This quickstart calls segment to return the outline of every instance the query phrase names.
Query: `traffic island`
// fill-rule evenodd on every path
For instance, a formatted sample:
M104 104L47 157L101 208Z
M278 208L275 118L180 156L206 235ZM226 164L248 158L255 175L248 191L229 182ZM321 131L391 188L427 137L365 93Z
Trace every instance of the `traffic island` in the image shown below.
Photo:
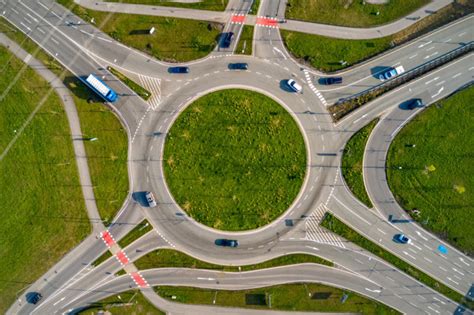
M163 163L165 178L174 199L187 214L199 222L214 228L233 231L254 229L269 223L282 214L292 203L298 194L305 176L306 164L306 152L304 140L296 122L286 110L273 100L266 96L252 91L237 89L230 89L211 93L197 100L185 109L176 120L168 133L165 145Z

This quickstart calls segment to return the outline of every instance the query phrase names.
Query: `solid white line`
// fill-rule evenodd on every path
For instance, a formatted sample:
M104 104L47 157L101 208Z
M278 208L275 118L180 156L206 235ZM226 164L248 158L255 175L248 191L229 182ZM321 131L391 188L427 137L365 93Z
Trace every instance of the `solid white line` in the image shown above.
M62 298L53 304L53 306L55 306L61 302L66 298L64 297Z
M59 19L60 19L60 16L53 11L50 11L51 13Z
M366 223L370 225L371 225L371 223L363 218L359 215L353 211L341 202L337 197L333 196L334 199L339 202L339 203L353 214Z
M39 1L38 0L38 4L44 8L44 9L49 10L49 8L45 5Z

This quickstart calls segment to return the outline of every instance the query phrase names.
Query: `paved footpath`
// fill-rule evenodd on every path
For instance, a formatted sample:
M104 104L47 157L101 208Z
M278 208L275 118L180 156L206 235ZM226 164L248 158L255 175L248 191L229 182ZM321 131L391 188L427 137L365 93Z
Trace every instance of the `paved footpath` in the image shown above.
M284 23L275 23L276 27L286 30L294 31L337 38L350 39L367 39L378 38L388 36L398 32L412 25L421 19L430 15L453 2L453 0L434 0L425 6L392 23L370 28L355 28L323 24L292 20L288 20ZM90 9L107 12L128 13L144 15L163 16L226 23L231 17L231 13L244 13L230 10L222 11L211 11L159 6L122 3L115 3L91 0L74 0L75 3ZM259 20L256 16L246 15L242 23L249 25L260 25ZM283 0L280 5L286 5Z

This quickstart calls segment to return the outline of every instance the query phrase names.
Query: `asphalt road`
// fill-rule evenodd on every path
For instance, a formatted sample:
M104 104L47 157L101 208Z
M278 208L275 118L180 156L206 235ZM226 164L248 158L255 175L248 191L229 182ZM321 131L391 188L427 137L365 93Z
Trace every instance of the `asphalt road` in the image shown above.
M450 247L447 257L441 256L435 251L424 249L425 245L431 248L438 239L421 230L422 237L415 237L414 246L404 247L392 243L393 232L402 231L412 236L418 235L413 225L392 226L383 215L386 205L381 203L380 212L367 210L349 193L340 176L340 154L346 141L367 121L396 106L405 99L412 97L411 91L430 93L438 91L427 84L433 74L445 79L459 72L459 63L452 63L372 102L335 126L325 109L324 99L307 83L302 94L289 93L284 82L290 77L306 83L307 73L290 57L283 46L277 28L255 27L254 57L245 57L214 53L210 57L187 64L192 68L189 75L173 76L167 73L167 64L155 60L115 42L98 30L75 17L58 5L46 0L38 2L12 1L0 6L0 12L5 11L3 15L78 76L83 76L93 72L103 76L107 83L122 95L113 108L124 124L129 135L129 171L131 192L153 191L159 202L159 210L142 207L130 195L109 231L118 240L145 217L151 222L159 236L145 245L147 249L165 246L178 249L203 260L229 265L251 264L291 252L305 252L326 258L354 273L353 278L364 277L376 283L386 295L378 294L371 297L410 313L424 311L428 313L453 312L457 306L442 296L357 247L333 236L323 234L311 225L311 217L317 223L319 212L329 210L368 238L464 295L472 284L472 260ZM304 135L308 153L308 167L304 185L293 205L276 221L258 230L235 233L228 233L207 228L188 217L175 202L164 181L161 163L165 134L181 110L194 99L207 92L228 87L241 87L257 90L277 100L294 116ZM43 292L44 299L36 308L39 313L66 310L85 295L77 295L77 291L92 292L114 277L104 271L120 267L114 258L94 269L87 265L107 249L101 240L91 237L58 264L63 267L60 272L47 274L48 281L38 281L29 289ZM161 102L158 107L151 107L103 69L109 64L132 73L161 79ZM465 34L460 35L470 22L468 18L385 55L350 71L348 76L357 82L357 71L363 72L370 67L370 63L386 64L406 57L408 52L438 44L440 33L447 37L458 36L460 41ZM436 97L442 97L452 90L472 79L472 74L467 72L456 80L450 80ZM221 237L238 238L241 245L238 249L215 249L214 240ZM270 1L262 0L258 15L272 14L281 17L281 7ZM242 60L249 63L249 71L232 72L227 69L227 63ZM33 306L14 304L9 313L31 313ZM459 42L438 46L430 50L438 54L458 46ZM420 55L413 58L413 67L430 59ZM364 78L369 86L377 83L372 78ZM341 90L351 94L354 90L349 86ZM131 262L137 257L127 250ZM293 226L285 225L286 219L295 222ZM443 274L435 266L446 266ZM458 271L465 273L462 279L457 279ZM416 256L420 254L429 259L431 263ZM328 90L324 95L332 95Z

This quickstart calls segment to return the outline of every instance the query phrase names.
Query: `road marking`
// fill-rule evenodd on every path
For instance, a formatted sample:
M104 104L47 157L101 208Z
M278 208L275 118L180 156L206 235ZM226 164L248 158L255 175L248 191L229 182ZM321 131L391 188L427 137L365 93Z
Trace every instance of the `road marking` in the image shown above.
M444 79L443 81L436 83L435 86L437 86L441 85L445 83Z
M304 246L306 247L314 250L319 251L319 249L315 247L309 246Z
M353 121L353 125L354 124L361 120L367 116L367 114L362 115L360 118L359 118Z
M426 241L427 241L429 240L420 233L422 232L416 231L415 231L418 236L419 236Z
M435 77L435 78L426 82L425 81L425 85L427 85L439 79L439 77Z
M45 5L42 3L38 1L37 3L45 9L49 11L49 8Z
M261 16L259 16L257 17L256 26L259 26L273 28L277 28L278 26L278 21L276 18L272 18Z
M461 262L462 262L468 266L470 266L470 264L468 264L468 263L464 261L464 259L460 257L461 258L459 258Z
M435 48L434 46L433 46L429 48L424 51L429 51Z
M28 29L28 31L31 31L31 29L26 25L22 22L20 22L21 25Z
M59 19L60 19L60 16L53 11L50 11L51 13Z
M410 248L407 249L409 250L415 254L417 254L417 253L414 249Z
M37 28L38 31L43 34L46 34L45 31L40 28Z
M438 301L442 303L444 305L445 305L447 304L443 301L434 296L433 299Z
M19 15L19 13L16 9L12 8L10 9L15 13Z
M339 202L339 203L353 214L359 218L361 220L370 225L371 225L371 223L353 211L340 201L337 197L333 196L335 200Z
M387 235L385 234L387 233L382 230L378 228L377 229L377 230L385 235Z
M431 263L433 262L429 259L425 257L424 258L425 260Z
M135 283L140 287L142 287L144 288L149 286L147 282L139 272L132 272L130 275Z
M356 258L354 260L360 264L365 264L363 262Z
M202 280L213 281L216 279L214 278L209 278L211 277L207 278L201 277L197 277L198 280Z
M444 87L441 87L438 91L438 92L433 95L432 94L432 98L434 98L438 96L444 89Z
M418 48L423 48L423 47L428 45L432 43L431 39L430 41L429 41L418 46Z
M379 293L382 291L380 290L372 290L368 288L365 288L365 290L371 292L375 293Z
M458 37L461 37L467 33L468 32L463 32L459 34Z
M463 276L466 275L455 268L452 268L453 270Z
M445 267L439 266L439 270L440 269L446 272L448 270L444 268Z
M451 38L449 38L445 40L444 43L450 42L451 40Z
M411 245L421 251L422 249L422 248L412 243Z
M424 247L430 250L434 250L433 249L425 244L423 244Z
M244 23L246 16L245 14L233 14L231 18L231 24L244 24Z
M393 282L397 282L395 280L387 276L385 278Z
M58 45L59 45L59 42L55 39L52 37L50 37L51 41Z
M403 251L404 254L409 257L415 260L417 259L405 251Z
M440 312L439 311L435 309L430 306L428 306L428 308L435 312L439 314Z
M36 22L38 22L38 20L28 13L25 14Z
M419 298L425 301L426 301L426 298L421 295L417 295Z
M453 275L456 279L461 280L462 280L462 278L456 275Z
M53 306L55 306L61 302L66 298L64 297L62 298L53 304Z
M410 56L409 59L411 59L415 58L418 54L417 54Z
M457 285L459 285L459 283L453 280L449 277L446 278Z

